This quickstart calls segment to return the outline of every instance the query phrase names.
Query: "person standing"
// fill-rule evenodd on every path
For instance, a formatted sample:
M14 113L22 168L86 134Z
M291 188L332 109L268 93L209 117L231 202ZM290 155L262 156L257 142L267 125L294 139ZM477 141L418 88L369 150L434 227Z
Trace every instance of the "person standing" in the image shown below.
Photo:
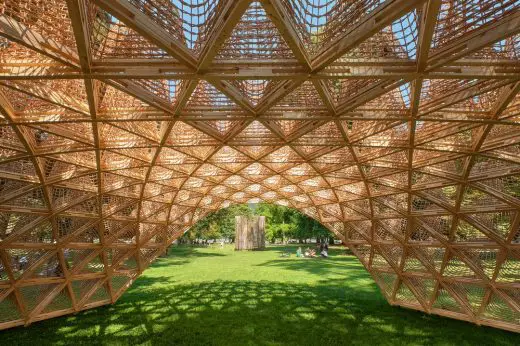
M320 254L323 258L328 258L328 244L326 243L322 244Z

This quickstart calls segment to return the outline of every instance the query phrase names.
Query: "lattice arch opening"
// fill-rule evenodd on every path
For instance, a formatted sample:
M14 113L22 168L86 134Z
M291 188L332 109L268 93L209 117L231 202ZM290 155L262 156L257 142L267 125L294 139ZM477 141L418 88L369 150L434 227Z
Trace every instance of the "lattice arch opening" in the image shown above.
M174 239L205 214L231 204L258 201L287 205L314 217L338 235L367 268L391 304L520 332L520 98L519 65L520 1L499 0L390 0L364 1L298 0L196 0L187 2L134 0L2 0L0 10L0 330L114 302L130 284Z

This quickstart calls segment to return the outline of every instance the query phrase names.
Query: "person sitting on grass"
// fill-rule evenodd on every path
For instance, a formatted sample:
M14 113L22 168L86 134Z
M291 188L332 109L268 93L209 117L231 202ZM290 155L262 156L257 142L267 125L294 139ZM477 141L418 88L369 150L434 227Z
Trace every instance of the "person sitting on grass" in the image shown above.
M296 257L304 257L302 253L302 251L301 247L298 247L297 251L296 252Z
M312 249L311 249L308 247L305 252L305 257L316 257L316 252Z

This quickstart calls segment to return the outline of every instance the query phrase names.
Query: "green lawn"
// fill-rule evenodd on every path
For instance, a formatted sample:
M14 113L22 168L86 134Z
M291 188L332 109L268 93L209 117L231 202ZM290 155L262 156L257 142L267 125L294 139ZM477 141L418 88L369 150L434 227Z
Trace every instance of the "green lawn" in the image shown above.
M331 250L331 259L299 259L294 257L295 246L291 258L279 258L282 248L273 247L257 252L236 252L231 249L178 247L171 250L170 257L160 259L136 281L114 306L103 307L68 316L36 323L26 328L22 327L0 332L0 345L87 344L122 345L126 344L257 345L332 345L336 344L381 345L520 345L520 335L396 307L389 306L368 274L355 257L343 255L340 250Z

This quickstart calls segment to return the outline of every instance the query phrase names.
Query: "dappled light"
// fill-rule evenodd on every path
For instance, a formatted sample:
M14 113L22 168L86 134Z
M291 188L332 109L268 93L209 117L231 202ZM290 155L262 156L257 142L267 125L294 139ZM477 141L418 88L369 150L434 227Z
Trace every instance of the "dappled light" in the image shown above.
M144 273L115 305L36 324L30 328L19 328L3 332L1 340L19 345L52 342L70 344L91 343L94 336L103 344L249 344L325 344L329 345L360 344L443 344L447 343L513 345L520 340L516 335L421 313L389 306L369 275L356 258L339 248L332 249L330 259L311 259L279 258L280 253L288 250L294 253L296 246L275 246L261 252L236 253L230 246L224 249L181 246L172 248L169 257L159 259Z
M201 220L229 207L246 204L277 204L308 215L313 224L288 221L267 228L270 243L305 242L308 228L329 232L358 258L389 304L382 312L396 306L520 333L520 0L1 0L0 5L0 330L36 324L44 320L116 303L139 277L176 241L195 240L190 231ZM325 269L336 272L337 258L318 267L270 259L256 269L291 266L303 276ZM358 315L353 319L378 333L380 317ZM203 240L231 237L210 221ZM190 280L177 287L189 302ZM154 327L144 313L141 328L150 334ZM399 322L392 322L387 334L407 329ZM99 334L128 325L99 325ZM294 307L301 301L286 295L279 299ZM190 307L184 317L193 320L203 317ZM298 315L289 322L276 312L274 316L285 323L306 320ZM246 311L249 307L229 301L230 308ZM198 251L186 254L186 266L197 257ZM315 293L301 281L301 292ZM169 291L156 293L173 300ZM308 320L319 319L313 311Z

